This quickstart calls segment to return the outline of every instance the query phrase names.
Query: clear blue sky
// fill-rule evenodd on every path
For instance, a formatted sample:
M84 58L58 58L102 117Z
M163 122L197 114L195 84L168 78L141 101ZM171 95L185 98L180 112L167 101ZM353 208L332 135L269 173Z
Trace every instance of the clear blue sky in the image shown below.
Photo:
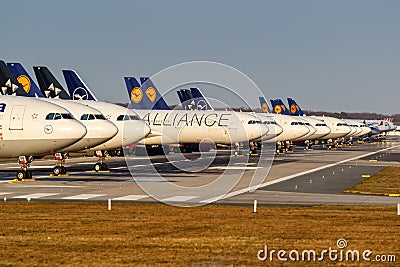
M400 112L398 105L400 93L400 1L251 1L137 1L1 1L0 29L2 33L0 55L4 61L19 61L33 74L31 67L35 65L47 65L60 80L62 80L61 68L71 68L77 70L100 99L116 102L127 102L127 95L122 77L128 75L151 75L171 65L191 60L210 60L230 65L249 75L262 89L265 95L270 98L294 97L304 109L335 111L364 111L391 114Z

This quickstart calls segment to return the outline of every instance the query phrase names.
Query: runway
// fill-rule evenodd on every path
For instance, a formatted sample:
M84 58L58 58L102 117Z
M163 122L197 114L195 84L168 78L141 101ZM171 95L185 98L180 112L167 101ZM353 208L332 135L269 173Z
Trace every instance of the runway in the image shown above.
M183 163L190 163L199 156L195 153L189 154L184 159L180 155L158 156L151 156L151 165L148 158L135 156L129 158L129 169L124 158L111 158L107 160L111 173L96 173L91 170L97 159L92 157L67 159L68 176L50 177L49 173L54 165L54 160L35 160L31 168L35 181L11 183L19 166L16 162L0 162L0 198L6 201L94 201L105 202L109 199L121 202L156 203L160 201L185 205L206 203L218 199L217 204L249 205L256 199L260 205L318 205L322 204L345 205L395 205L400 199L395 197L358 195L342 193L347 189L360 182L363 174L373 174L388 166L400 166L400 137L390 137L385 144L366 144L342 147L335 151L329 151L317 146L312 151L306 151L299 147L295 147L295 153L276 155L271 169L260 186L249 187L254 173L269 166L257 157L252 157L245 163L239 158L232 157L229 151L219 151L209 167L199 172L182 171L173 166ZM228 177L243 173L243 177L227 194L215 196L212 188L207 194L193 194L180 190L180 187L201 187L214 181L221 175L225 175L224 182L229 183ZM158 190L157 200L144 192L142 188L150 186ZM169 182L177 187L165 192L160 189ZM213 152L205 155L213 159ZM133 173L133 178L129 170Z

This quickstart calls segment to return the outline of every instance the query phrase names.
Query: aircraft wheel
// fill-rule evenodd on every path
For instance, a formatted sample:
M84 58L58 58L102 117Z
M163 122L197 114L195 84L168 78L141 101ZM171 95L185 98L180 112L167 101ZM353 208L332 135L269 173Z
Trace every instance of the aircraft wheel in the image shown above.
M97 172L101 170L102 170L102 164L98 163L97 162L94 166L94 170Z
M19 170L17 173L17 179L21 181L22 180L26 178L26 172L23 170Z
M67 170L65 166L60 166L61 168L61 174L66 174L67 172Z
M53 173L56 177L57 176L62 173L62 168L59 166L55 166L53 169Z

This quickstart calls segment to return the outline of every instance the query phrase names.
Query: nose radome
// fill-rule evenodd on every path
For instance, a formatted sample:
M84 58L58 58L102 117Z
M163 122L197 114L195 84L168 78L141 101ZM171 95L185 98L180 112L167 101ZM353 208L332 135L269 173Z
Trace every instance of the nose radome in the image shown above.
M249 140L254 140L259 138L265 135L269 132L269 129L267 125L261 124L247 124L250 126L246 127L246 129L247 135Z
M87 134L87 130L85 126L83 124L76 120L69 120L62 128L62 132L64 133L68 133L68 136L76 141L80 140L81 139Z
M118 129L115 124L110 121L106 120L102 121L104 122L103 127L104 125L104 136L106 136L108 137L107 141L108 140L112 138L118 133Z
M123 146L129 145L137 142L145 138L151 131L151 129L149 125L145 122L141 120L131 120L129 121L125 121L124 123L123 142Z
M302 127L296 127L296 133L298 136L298 138L304 137L306 135L310 132L310 129L304 126L300 126Z
M275 124L274 127L273 131L274 129L274 134L277 136L281 134L283 132L283 128L279 125Z

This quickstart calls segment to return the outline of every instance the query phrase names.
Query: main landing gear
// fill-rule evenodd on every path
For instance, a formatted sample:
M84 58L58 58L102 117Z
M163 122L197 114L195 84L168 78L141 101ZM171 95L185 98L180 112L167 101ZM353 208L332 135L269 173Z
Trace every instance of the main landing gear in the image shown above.
M66 167L62 165L66 164L65 163L66 158L67 160L67 154L57 153L55 153L56 165L53 169L53 175L56 176L64 174L68 173L67 172Z
M96 151L95 153L98 158L99 158L99 162L94 165L94 169L96 172L103 171L109 171L109 169L106 163L104 162L107 155L105 151L104 153L101 151Z
M17 179L20 181L24 179L32 179L32 174L30 170L28 170L28 168L33 159L33 157L30 157L26 158L26 156L20 156L19 159L19 163L21 166L21 171L20 169L17 173Z

